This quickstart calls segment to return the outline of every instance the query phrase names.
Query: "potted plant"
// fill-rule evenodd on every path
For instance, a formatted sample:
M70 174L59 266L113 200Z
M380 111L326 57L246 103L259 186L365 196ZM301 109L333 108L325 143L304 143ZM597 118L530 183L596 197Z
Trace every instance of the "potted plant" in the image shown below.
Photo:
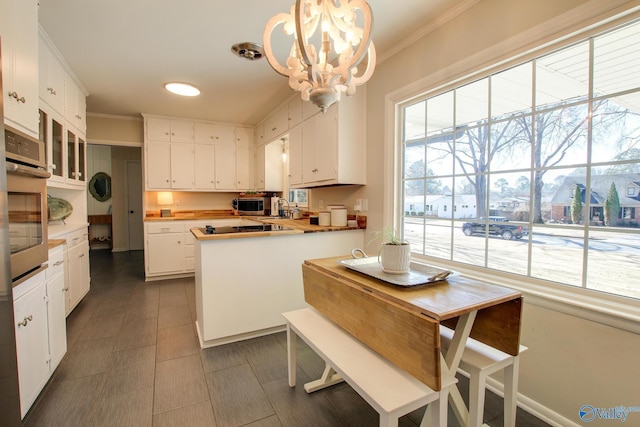
M392 274L404 274L409 272L411 257L411 248L409 243L401 239L400 235L391 227L387 227L383 234L382 245L379 254L379 261L382 265L383 271Z

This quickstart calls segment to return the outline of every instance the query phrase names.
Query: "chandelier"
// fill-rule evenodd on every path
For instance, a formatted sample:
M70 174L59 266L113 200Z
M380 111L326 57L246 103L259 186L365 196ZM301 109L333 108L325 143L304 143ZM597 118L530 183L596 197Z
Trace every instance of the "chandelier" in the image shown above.
M375 67L376 58L375 47L371 40L372 20L371 8L365 0L296 0L289 13L281 13L274 16L267 22L263 36L264 52L269 63L276 72L289 78L289 86L293 89L301 92L301 98L305 101L311 101L324 112L331 105L340 99L340 95L344 92L347 96L354 95L357 86L365 83L371 76ZM275 57L271 44L275 29L280 25L287 36L293 35L294 38L286 65L282 65ZM362 62L366 66L358 68Z

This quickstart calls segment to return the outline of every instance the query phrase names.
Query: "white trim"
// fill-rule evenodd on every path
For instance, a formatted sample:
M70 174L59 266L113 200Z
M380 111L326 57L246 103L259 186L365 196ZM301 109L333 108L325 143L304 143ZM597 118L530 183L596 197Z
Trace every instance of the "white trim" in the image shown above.
M581 427L581 425L576 423L521 393L518 393L517 398L518 407L524 410L530 414L552 426L557 427ZM504 385L492 377L488 377L486 381L486 388L497 395L503 398L504 396Z
M100 118L116 120L121 120L132 121L143 122L143 118L140 116L141 117L135 116L127 116L110 114L100 113L93 113L87 112L87 117Z

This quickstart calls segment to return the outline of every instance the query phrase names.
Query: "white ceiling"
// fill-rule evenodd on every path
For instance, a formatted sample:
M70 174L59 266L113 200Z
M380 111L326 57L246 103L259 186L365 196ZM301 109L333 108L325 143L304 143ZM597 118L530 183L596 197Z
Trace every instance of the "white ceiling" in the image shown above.
M262 42L263 29L270 16L288 11L295 0L110 0L106 2L79 0L40 0L39 13L40 24L88 91L87 108L88 113L134 116L144 113L213 120L222 122L254 124L292 95L286 78L274 72L265 59L252 62L238 58L231 53L231 45L240 42ZM374 15L373 39L378 53L378 62L396 50L402 41L474 4L479 0L368 0ZM193 98L183 98L166 92L162 85L169 81L187 81L200 88L201 96Z

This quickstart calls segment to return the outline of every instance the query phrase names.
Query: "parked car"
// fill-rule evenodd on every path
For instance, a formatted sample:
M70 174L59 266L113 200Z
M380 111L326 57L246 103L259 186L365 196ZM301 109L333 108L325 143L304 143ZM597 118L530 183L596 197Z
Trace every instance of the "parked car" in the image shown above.
M489 216L488 221L484 218L480 218L475 221L463 223L462 228L463 233L467 236L470 236L474 234L486 234L488 226L488 234L491 235L499 236L506 240L519 239L528 234L528 229L520 225L515 225L508 222L508 218L499 216Z

